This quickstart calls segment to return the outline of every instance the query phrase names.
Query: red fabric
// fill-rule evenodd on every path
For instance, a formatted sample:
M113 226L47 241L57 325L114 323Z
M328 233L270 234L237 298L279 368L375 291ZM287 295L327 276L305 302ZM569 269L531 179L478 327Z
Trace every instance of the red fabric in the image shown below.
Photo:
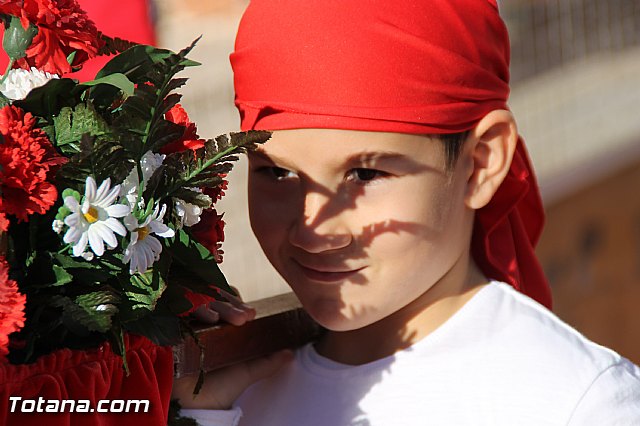
M88 17L94 22L98 30L109 37L117 37L139 43L152 45L156 44L156 38L152 12L151 0L76 0L81 8L86 12ZM100 56L86 61L81 71L64 76L82 81L87 81L93 79L97 73L112 57ZM0 69L4 70L8 62L8 58L4 51L0 49ZM5 31L0 25L0 38Z
M110 37L116 37L143 44L156 45L156 36L152 13L152 0L77 0L81 7L86 11L88 16L95 22L99 31ZM81 81L87 81L93 79L97 73L112 57L101 56L90 60L84 65L81 71L69 75L68 77L77 79Z
M129 377L122 368L122 360L112 352L108 343L95 350L79 351L61 350L39 358L36 363L28 365L0 364L0 425L118 425L159 425L166 424L173 377L173 358L171 347L158 347L145 338L127 335ZM113 37L118 37L142 43L155 44L155 36L149 8L150 0L78 0L101 32ZM94 409L99 400L149 399L150 403L149 413L77 413L73 414L35 413L10 413L10 396L20 396L24 399L89 399ZM68 75L83 81L92 79L96 73L110 58L102 57L88 61L81 72ZM7 61L6 54L2 51L0 67L5 68Z
M126 336L126 343L129 350L127 358L131 375L127 376L122 367L122 359L112 352L109 343L93 350L75 351L65 349L40 357L36 363L27 365L0 364L0 425L38 426L79 425L105 426L148 425L166 425L173 375L173 357L171 347L160 347L153 344L147 339L139 336ZM148 413L70 413L68 408L65 413L36 412L32 413L11 413L11 396L19 396L25 399L61 400L65 399L90 400L92 408L97 408L98 401L103 399L116 400L135 400L145 399L150 401Z
M482 117L494 109L506 109L509 92L509 42L506 28L498 12L495 0L458 0L431 2L373 0L361 1L326 0L252 0L242 19L237 36L235 52L231 56L236 94L236 104L240 112L242 130L276 130L296 128L329 128L421 134L457 133L472 129ZM488 206L477 212L472 251L475 260L487 276L505 281L547 306L551 305L549 286L535 257L534 247L542 227L544 215L536 181L521 139L508 177Z

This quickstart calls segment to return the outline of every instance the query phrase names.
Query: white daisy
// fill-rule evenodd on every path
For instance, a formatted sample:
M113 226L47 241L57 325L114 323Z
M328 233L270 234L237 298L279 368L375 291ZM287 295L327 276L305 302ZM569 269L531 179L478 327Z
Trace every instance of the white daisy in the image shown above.
M196 205L186 202L182 199L174 198L174 208L175 214L179 217L181 226L185 226L189 227L194 225L200 222L200 217L204 209Z
M132 215L128 215L124 220L126 227L131 232L130 242L125 250L123 261L125 263L129 263L131 275L136 272L143 273L147 271L159 258L162 251L162 245L156 237L170 238L175 235L174 230L165 225L162 220L166 211L166 204L159 210L157 204L154 211L141 223Z
M31 70L17 69L12 69L10 70L6 79L0 86L0 91L8 98L12 100L22 100L28 95L30 91L45 84L50 80L59 78L58 75L45 72L39 70L31 66Z
M146 187L146 183L157 169L161 166L163 161L166 156L148 151L142 157L140 163L143 176L143 185L142 192ZM133 208L138 196L139 182L137 167L134 167L130 173L121 185L120 196L126 197L129 205ZM140 205L139 208L143 209L145 205Z
M81 204L72 196L65 197L64 204L73 212L65 218L64 222L69 228L63 238L64 242L73 245L73 256L83 256L88 243L93 253L100 257L104 252L104 242L112 249L118 245L115 233L125 237L126 229L117 218L123 217L130 213L130 207L122 204L114 204L120 190L120 184L110 188L110 178L106 178L97 189L95 180L90 176L86 178L85 194Z

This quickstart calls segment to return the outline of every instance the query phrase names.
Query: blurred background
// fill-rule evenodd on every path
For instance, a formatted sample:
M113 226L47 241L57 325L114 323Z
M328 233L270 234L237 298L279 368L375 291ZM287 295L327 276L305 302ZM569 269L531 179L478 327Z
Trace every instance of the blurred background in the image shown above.
M501 12L511 32L512 46L512 92L510 103L526 141L540 182L547 215L547 225L539 245L538 254L552 286L555 313L596 342L613 348L640 364L640 0L509 0L501 3ZM199 36L204 35L190 57L203 65L184 72L191 80L183 91L183 105L198 126L200 135L207 138L239 129L239 120L233 105L232 76L228 56L232 51L235 31L247 0L120 0L133 12L124 18L121 7L114 7L114 0L81 0L105 33L138 41L155 40L158 46L179 50ZM229 190L217 209L224 212L227 224L223 269L231 284L238 287L246 300L255 300L288 291L288 287L266 261L250 230L246 209L245 185L246 164L242 161L230 175ZM119 10L112 33L100 24L100 19L107 21L107 10Z

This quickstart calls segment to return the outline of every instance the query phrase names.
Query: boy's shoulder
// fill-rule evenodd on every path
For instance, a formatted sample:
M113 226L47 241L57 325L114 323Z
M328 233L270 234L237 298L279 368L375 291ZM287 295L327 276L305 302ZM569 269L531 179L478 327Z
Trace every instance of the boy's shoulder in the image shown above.
M522 375L542 375L550 377L562 377L568 384L589 383L605 370L626 360L617 353L590 340L543 306L504 283L494 281L479 292L472 300L465 328L462 332L473 338L467 341L472 345L476 345L478 352L494 358L507 370L519 370Z

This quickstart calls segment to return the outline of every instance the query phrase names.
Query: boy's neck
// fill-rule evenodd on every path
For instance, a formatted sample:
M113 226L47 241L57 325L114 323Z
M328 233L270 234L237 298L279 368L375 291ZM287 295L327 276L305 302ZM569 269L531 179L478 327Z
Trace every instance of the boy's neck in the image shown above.
M427 336L443 324L468 302L488 281L469 257L464 257L440 280L419 297L404 308L381 320L362 328L348 331L327 331L315 345L317 352L325 357L344 364L353 365L362 365L391 355L410 346Z

